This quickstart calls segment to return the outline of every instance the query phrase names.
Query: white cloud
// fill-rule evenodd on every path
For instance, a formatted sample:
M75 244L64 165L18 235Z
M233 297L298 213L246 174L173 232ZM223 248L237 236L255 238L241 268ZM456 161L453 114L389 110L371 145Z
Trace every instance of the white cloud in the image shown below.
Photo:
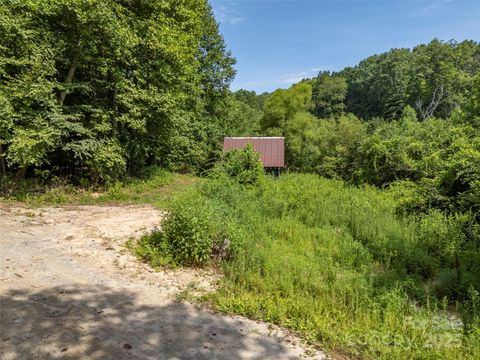
M307 77L303 75L297 75L299 76L295 76L287 77L283 78L279 83L284 84L292 84L300 82L303 79Z
M439 9L444 5L449 3L453 1L454 0L436 0L429 2L428 5L420 7L409 14L409 17L415 18L416 17L422 17L434 15L437 11Z
M260 81L246 81L242 83L243 86L250 87L257 87L265 85L265 83Z
M312 67L314 68L310 68L309 71L312 72L317 73L321 71L325 71L329 70L325 67Z
M285 79L280 82L282 84L294 84L299 82L304 78L298 77L296 78L289 78Z
M216 20L220 23L233 25L237 25L247 19L235 8L235 4L232 2L227 2L227 4L217 5L214 2L213 7L214 13Z
M283 75L279 81L276 83L281 84L292 84L297 83L306 78L311 78L317 76L318 72L326 70L326 68L324 67L314 67L304 71L300 71L295 73L291 73Z

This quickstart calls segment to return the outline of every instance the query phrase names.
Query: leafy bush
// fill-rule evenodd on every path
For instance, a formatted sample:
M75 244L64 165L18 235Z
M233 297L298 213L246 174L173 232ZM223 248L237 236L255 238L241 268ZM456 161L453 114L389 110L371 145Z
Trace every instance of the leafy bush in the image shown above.
M170 210L166 218L161 225L161 229L142 238L137 249L137 254L155 266L172 265L203 266L212 260L224 260L231 259L239 248L243 234L237 229L234 221L227 216L221 206L205 196L197 190L193 190L178 197L170 206Z
M126 162L124 157L122 156L123 150L117 142L113 141L104 141L99 143L95 146L95 150L90 155L87 160L86 163L91 170L93 182L100 180L103 182L108 182L118 178L125 173L126 167Z
M162 222L161 229L141 239L138 254L151 262L153 261L153 265L165 265L169 263L185 265L201 265L206 263L210 258L215 238L215 227L211 221L212 217L212 208L202 202L202 198L194 194L188 194L179 199L172 205L172 209L165 220Z
M241 149L233 149L223 153L221 158L209 174L213 178L220 178L226 176L234 179L241 184L248 185L256 184L262 180L264 176L263 166L258 153L253 148L251 144L247 144L245 148Z

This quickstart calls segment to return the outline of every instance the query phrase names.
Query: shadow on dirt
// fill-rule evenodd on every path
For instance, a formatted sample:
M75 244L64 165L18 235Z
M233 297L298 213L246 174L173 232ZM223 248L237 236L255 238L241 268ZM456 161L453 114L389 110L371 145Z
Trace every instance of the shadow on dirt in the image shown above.
M189 305L179 302L160 306L140 305L136 295L125 290L120 291L104 287L77 285L70 288L51 288L37 292L23 291L11 291L6 295L1 297L1 358L6 359L195 359L238 359L245 358L274 359L285 358L284 348L275 337L255 336L248 336L240 321L233 319L227 319L202 311L192 311Z

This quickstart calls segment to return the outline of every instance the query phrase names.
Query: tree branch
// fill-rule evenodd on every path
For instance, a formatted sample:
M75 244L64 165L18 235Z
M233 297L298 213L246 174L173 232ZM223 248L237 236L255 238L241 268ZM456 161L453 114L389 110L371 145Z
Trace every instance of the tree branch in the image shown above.
M80 57L84 42L82 37L80 37L79 41L78 41L75 53L73 58L68 72L64 82L65 85L70 85L72 82L78 65L78 61ZM63 105L64 101L66 97L67 92L65 89L60 91L58 95L58 101L60 105Z
M444 99L446 95L443 85L438 85L435 89L433 93L431 103L423 110L423 100L416 100L415 104L421 115L423 121L425 121L432 117L433 117L434 113L438 107Z

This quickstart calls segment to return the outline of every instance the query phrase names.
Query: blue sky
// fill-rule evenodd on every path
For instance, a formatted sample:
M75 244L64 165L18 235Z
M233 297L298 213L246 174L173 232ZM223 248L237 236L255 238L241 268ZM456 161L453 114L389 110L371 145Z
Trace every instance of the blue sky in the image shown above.
M412 47L421 43L426 43L435 38L443 40L457 40L472 39L480 42L480 0L416 0L402 1L386 0L380 1L314 0L210 0L228 47L237 59L237 76L231 87L233 91L242 88L260 92L273 90L280 87L287 87L303 78L315 76L319 70L339 70L347 66L353 66L366 57L383 52L395 47Z

